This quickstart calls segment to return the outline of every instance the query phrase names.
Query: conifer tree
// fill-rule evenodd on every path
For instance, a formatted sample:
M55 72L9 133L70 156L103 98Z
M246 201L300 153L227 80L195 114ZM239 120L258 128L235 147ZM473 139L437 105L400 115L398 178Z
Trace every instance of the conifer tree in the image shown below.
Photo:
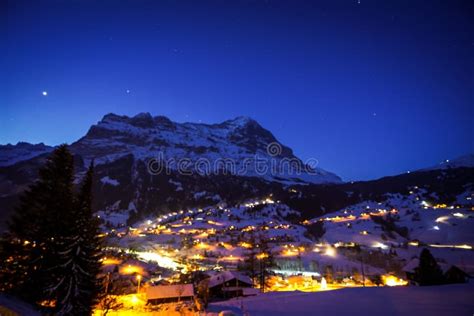
M46 284L57 276L52 273L51 268L57 265L58 240L67 233L67 227L61 224L63 217L71 213L73 206L73 159L66 146L62 145L57 148L48 159L44 168L39 170L39 179L27 189L21 198L10 223L8 231L2 240L2 252L1 256L2 270L0 283L4 284L5 290L14 294L33 304L48 301L54 301L54 295L46 290Z
M90 167L82 183L78 195L74 195L74 177L73 158L65 145L61 145L51 154L44 167L39 172L39 179L25 191L9 225L8 232L3 236L0 257L0 289L17 296L32 304L45 309L46 313L53 312L60 315L90 315L100 288L100 280L96 279L100 271L100 255L99 225L97 219L93 216L91 204L92 199L91 192L93 168Z
M435 259L432 255L428 249L424 248L420 255L419 266L415 270L414 279L418 284L422 286L429 285L438 285L444 283L444 277L441 269Z
M259 254L257 255L258 263L258 267L259 269L257 273L259 278L259 284L261 292L265 292L265 288L269 287L269 278L271 274L271 270L277 266L275 260L272 249L267 240L266 236L260 235L258 239Z
M61 276L51 288L58 292L57 303L57 311L58 315L90 315L93 307L97 302L97 298L101 287L101 283L97 276L100 271L100 255L99 224L97 218L93 216L92 207L92 187L93 165L91 164L82 182L78 196L75 200L70 232L63 240L61 244L61 250L59 254L61 263L55 268Z
M256 278L258 274L258 268L259 270L257 256L258 254L257 249L253 246L245 252L245 258L243 262L238 264L238 269L248 275L252 280L256 281Z
M269 279L272 269L276 267L275 259L271 248L265 235L261 235L257 236L251 235L251 239L255 245L246 251L245 258L243 262L239 264L238 269L246 274L255 282L259 285L262 292L264 292L265 288L269 286Z

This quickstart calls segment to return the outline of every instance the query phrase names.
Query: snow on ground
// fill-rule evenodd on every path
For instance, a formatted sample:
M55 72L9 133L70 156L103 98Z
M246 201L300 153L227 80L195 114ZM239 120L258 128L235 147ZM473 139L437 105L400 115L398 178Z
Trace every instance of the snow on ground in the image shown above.
M42 143L36 144L32 144L24 142L19 142L15 145L8 144L6 145L0 145L0 166L9 166L21 161L24 161L52 151L54 148L50 146L45 145Z
M413 188L409 195L389 194L384 202L365 201L348 207L333 213L312 219L310 222L323 221L326 232L322 239L331 244L353 242L369 248L387 250L394 246L399 257L407 261L420 254L422 247L428 247L436 258L447 263L457 265L468 272L474 272L474 254L472 250L474 245L474 213L472 209L472 192L469 190L457 198L465 203L456 206L436 203L421 189ZM394 232L390 233L383 229L381 224L374 220L389 215L393 219L396 226L407 231L407 237Z
M360 259L350 248L357 244L369 255L374 252L396 252L396 257L385 257L402 267L419 254L423 247L428 247L439 262L448 265L456 265L468 273L474 273L474 232L472 228L474 217L470 204L472 195L466 194L462 196L467 205L452 206L431 202L423 189L414 188L410 195L389 194L384 202L367 201L347 207L339 211L315 218L308 222L323 221L326 232L320 242L314 242L306 237L306 223L294 224L284 218L289 215L298 213L287 206L271 200L251 201L235 207L212 207L175 212L155 217L151 217L132 228L123 226L117 230L116 235L111 234L109 242L114 245L125 249L129 248L144 252L154 252L180 262L182 256L191 258L203 266L210 268L218 263L225 268L235 268L238 262L245 259L246 252L252 245L252 235L265 234L269 239L280 270L296 274L311 272L322 274L328 266L345 275L351 275L353 271L362 269ZM370 260L365 260L363 269L368 276L394 271L392 266L383 266L381 262L375 263ZM401 235L393 231L384 230L378 219L390 216L398 228L405 229L407 234ZM117 213L112 210L106 214L101 212L110 222L124 223L124 213ZM176 253L168 249L180 249Z
M101 177L101 182L104 184L108 184L114 186L118 186L120 184L118 180L113 179L107 176L106 176L102 178Z
M332 291L307 293L299 292L279 292L267 293L252 297L241 299L235 299L228 301L210 304L208 315L217 315L219 311L228 310L236 311L240 309L240 313L254 316L279 315L349 315L353 316L362 315L379 315L390 316L401 315L405 316L414 315L418 316L425 315L474 315L474 303L473 299L474 289L474 284L464 284L462 285L451 285L427 287L389 287L349 288Z

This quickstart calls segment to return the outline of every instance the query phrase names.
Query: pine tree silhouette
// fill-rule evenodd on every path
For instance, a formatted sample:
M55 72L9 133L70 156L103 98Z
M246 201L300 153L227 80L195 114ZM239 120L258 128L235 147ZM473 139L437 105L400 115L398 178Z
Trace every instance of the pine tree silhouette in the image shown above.
M92 188L93 164L91 164L83 180L77 199L75 199L75 207L73 215L69 234L63 241L61 245L60 258L61 263L57 268L62 277L57 284L52 287L57 289L58 295L58 315L90 315L92 311L92 307L97 303L97 297L100 291L101 283L97 276L100 271L100 241L98 237L99 231L99 224L97 218L94 217L92 211Z
M87 172L78 195L74 195L74 177L73 158L66 145L61 145L51 155L44 166L39 172L39 179L27 189L20 199L19 205L15 210L7 232L2 239L0 258L0 289L19 297L49 313L76 315L89 315L100 287L97 278L100 267L100 242L98 238L98 222L92 215L91 204L92 167Z
M444 283L444 277L441 269L432 255L428 249L424 248L420 255L419 266L415 270L414 279L418 284L422 286L429 285L439 285Z

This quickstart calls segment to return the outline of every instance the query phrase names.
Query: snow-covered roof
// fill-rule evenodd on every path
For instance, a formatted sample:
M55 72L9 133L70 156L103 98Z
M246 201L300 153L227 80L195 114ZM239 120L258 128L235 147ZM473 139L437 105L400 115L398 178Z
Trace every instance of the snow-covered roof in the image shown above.
M228 281L233 279L237 279L238 281L243 282L247 284L253 284L251 278L247 276L237 272L226 271L222 271L210 277L208 285L210 288L224 283Z
M418 267L419 263L419 259L417 258L413 258L403 267L403 271L408 272L414 272L415 268Z
M173 298L194 296L194 289L192 284L177 284L175 285L169 285L151 286L146 289L146 295L148 300L153 299Z

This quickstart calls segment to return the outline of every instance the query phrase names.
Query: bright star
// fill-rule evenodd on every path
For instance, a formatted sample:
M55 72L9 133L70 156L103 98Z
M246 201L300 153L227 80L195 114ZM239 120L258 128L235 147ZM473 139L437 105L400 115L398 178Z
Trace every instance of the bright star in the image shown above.
M43 91L42 94L43 96L47 96L48 94L48 92L47 91Z

